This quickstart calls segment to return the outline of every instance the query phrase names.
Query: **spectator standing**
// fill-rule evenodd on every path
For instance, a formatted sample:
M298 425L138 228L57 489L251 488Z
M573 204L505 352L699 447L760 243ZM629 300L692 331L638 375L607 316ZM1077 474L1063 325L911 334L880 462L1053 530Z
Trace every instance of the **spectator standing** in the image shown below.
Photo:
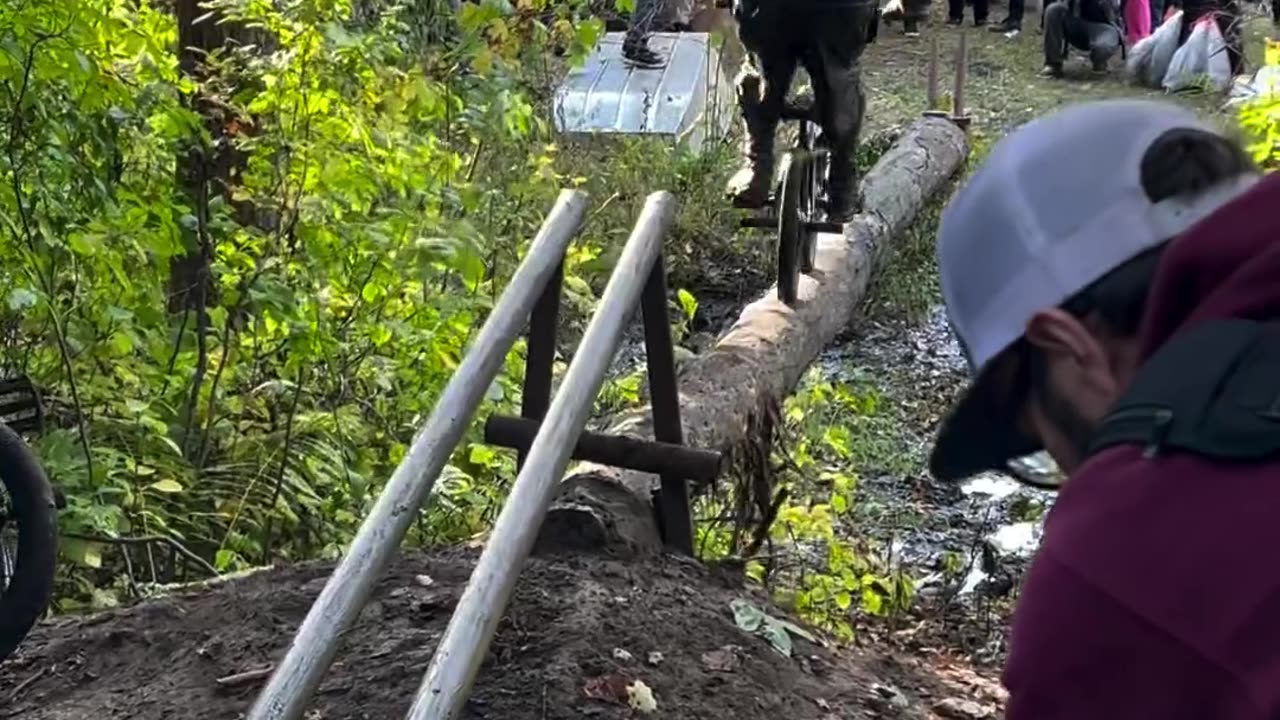
M1011 38L1016 37L1020 33L1025 12L1025 0L1009 0L1008 13L1006 17L1000 22L989 27L990 32L1002 33Z
M643 68L660 68L666 64L666 59L651 49L649 40L663 8L662 3L666 0L635 0L635 4L623 45L623 56L632 65Z
M947 25L958 26L963 24L964 9L966 4L966 0L948 0L949 6ZM974 25L980 27L987 24L989 13L989 0L972 0Z

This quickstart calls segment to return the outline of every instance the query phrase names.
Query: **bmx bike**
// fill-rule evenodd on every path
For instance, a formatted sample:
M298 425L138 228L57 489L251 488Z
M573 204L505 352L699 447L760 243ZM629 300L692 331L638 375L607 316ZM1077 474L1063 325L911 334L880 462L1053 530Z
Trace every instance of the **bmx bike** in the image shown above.
M798 298L800 273L812 273L816 260L817 233L842 233L843 224L826 220L826 209L828 201L827 178L830 165L830 153L817 120L813 101L801 99L784 105L780 120L797 124L796 141L784 156L773 189L762 214L742 219L740 227L777 230L776 253L778 299L794 308Z
M19 433L37 433L42 429L44 417L39 394L28 378L0 380L0 663L14 651L48 607L54 583L57 555L57 511L65 504L49 482L42 467Z

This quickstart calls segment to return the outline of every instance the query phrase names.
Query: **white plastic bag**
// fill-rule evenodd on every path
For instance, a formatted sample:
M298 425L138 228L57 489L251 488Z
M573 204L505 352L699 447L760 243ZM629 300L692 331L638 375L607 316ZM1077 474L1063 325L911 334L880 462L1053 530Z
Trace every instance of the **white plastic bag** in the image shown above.
M1183 11L1177 11L1162 23L1152 34L1135 44L1129 52L1126 67L1128 74L1133 81L1154 88L1160 87L1172 59L1178 48L1178 41L1182 28Z
M1198 80L1208 72L1210 34L1207 25L1203 21L1198 21L1186 41L1173 56L1163 80L1162 85L1166 91L1173 92L1196 85Z
M1226 42L1217 23L1211 15L1203 23L1206 27L1209 38L1208 43L1208 53L1206 70L1210 84L1217 92L1224 92L1232 83L1232 70Z

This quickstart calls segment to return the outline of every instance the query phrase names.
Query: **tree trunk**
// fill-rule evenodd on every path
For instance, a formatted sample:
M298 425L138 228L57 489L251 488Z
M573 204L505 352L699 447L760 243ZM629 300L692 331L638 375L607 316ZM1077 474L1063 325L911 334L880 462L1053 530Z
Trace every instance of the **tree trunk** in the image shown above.
M194 227L184 228L185 254L171 258L169 285L169 310L174 313L203 308L213 303L214 284L210 268L213 255L212 241L208 233L208 213L210 200L219 195L229 200L230 176L239 160L226 133L227 119L220 104L209 100L198 90L186 99L190 108L201 115L210 136L208 144L194 137L189 147L177 157L177 182L187 197L195 220ZM242 39L246 29L224 21L218 14L210 12L201 0L177 0L175 10L178 32L178 54L181 73L202 86L208 74L205 61L207 56Z
M961 166L968 154L967 138L953 123L930 117L914 123L863 179L865 210L846 229L844 236L820 235L815 273L801 280L798 307L793 310L777 300L776 288L744 308L735 324L712 349L690 362L680 376L680 401L686 441L692 447L715 449L730 455L755 440L769 411L793 391L804 372L822 350L849 324L867 292L873 273L882 265L891 241L909 226L930 199ZM650 499L659 481L654 475L591 464L581 464L565 479L540 532L537 552L552 552L567 549L604 549L623 554L651 553L662 549ZM653 438L649 407L615 416L607 433Z

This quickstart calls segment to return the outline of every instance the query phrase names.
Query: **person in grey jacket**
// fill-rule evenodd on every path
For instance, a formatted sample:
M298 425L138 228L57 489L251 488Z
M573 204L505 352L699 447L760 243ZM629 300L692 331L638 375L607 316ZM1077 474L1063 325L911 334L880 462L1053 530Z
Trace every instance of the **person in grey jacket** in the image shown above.
M744 167L730 180L727 191L737 208L758 208L767 203L774 169L774 136L797 65L803 65L812 81L817 115L832 155L828 181L828 218L835 222L847 222L859 207L854 157L865 111L865 99L860 82L859 59L867 43L873 39L880 13L874 0L735 0L733 10L747 57L737 83L738 98L746 130Z
M1064 63L1069 46L1089 52L1093 70L1098 73L1106 72L1109 60L1123 47L1123 35L1118 14L1112 0L1056 0L1043 9L1045 66L1040 74L1049 77L1062 77Z

